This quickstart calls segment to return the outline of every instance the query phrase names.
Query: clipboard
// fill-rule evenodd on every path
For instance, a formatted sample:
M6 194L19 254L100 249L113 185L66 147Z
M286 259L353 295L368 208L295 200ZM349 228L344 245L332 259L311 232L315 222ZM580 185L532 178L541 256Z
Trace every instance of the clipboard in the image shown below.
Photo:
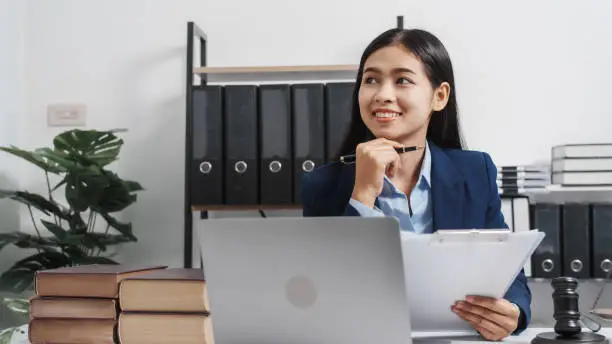
M401 236L406 290L411 319L412 331L421 332L452 333L476 333L469 324L452 312L451 307L457 300L464 300L467 295L478 295L502 298L545 235L536 229L527 231L513 232L506 229L486 229L482 230L443 230L430 234L418 234L402 231Z

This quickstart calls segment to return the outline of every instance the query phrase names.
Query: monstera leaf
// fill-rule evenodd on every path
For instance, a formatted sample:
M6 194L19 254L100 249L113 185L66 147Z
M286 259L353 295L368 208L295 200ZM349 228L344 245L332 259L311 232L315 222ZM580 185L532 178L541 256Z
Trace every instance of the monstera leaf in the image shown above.
M25 314L29 313L29 299L7 298L5 297L0 299L0 303L4 304L6 307L12 311L19 313Z
M29 162L34 164L42 169L47 172L55 174L59 174L67 171L66 170L53 161L49 160L37 151L26 151L13 146L7 147L0 147L0 150L21 158Z
M132 239L130 240L136 241L136 237L133 234L132 229L132 225L129 223L124 223L120 222L116 219L107 213L103 212L100 212L100 214L106 221L110 227L114 228L121 233L127 238Z
M0 344L10 344L12 343L12 339L14 335L18 330L19 332L19 327L13 327L2 330L0 330Z
M65 196L71 207L80 212L84 211L93 206L97 205L106 189L110 186L110 179L96 166L89 166L91 167L81 169L64 177L65 186Z
M59 217L66 220L69 215L66 210L61 208L57 203L53 202L38 194L20 191L16 191L4 190L0 189L0 199L5 198L9 198L22 204L31 206L42 212L47 216L54 215Z
M73 130L61 134L55 137L54 142L54 151L69 157L78 161L84 165L94 165L103 167L115 161L119 155L123 140L117 137L114 133L123 131L125 130L112 130L103 132L90 130L91 131Z
M56 251L55 248L59 247L59 241L54 238L50 238L42 237L21 232L13 232L11 233L0 233L0 250L9 245L14 245L20 248L24 248L35 249L39 251Z
M109 183L108 187L104 189L103 193L95 207L99 211L108 213L117 212L123 210L130 205L135 202L137 198L134 192L144 190L139 183L131 181L125 181L118 177L118 175L112 172L105 172L105 174Z

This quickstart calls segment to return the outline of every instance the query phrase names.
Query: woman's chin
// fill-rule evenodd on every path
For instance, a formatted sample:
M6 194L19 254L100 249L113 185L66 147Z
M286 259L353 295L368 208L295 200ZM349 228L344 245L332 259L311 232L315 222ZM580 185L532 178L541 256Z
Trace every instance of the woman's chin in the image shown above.
M413 125L409 126L404 126L400 128L399 126L394 126L382 127L374 125L369 128L373 135L377 138L386 138L386 139L402 143L409 142L422 136L425 137L427 128L426 125L415 129Z
M373 133L376 138L383 138L394 141L399 139L400 137L405 136L405 133L398 133L394 131L390 130L377 130L373 132Z

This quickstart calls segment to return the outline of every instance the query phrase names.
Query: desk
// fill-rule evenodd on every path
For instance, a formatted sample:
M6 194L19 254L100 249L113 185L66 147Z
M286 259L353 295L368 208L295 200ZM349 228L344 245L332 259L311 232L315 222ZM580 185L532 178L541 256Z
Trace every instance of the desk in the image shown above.
M501 342L494 342L488 341L476 336L447 336L433 337L424 336L421 332L414 335L418 338L414 338L414 344L464 344L477 342L480 343L499 343ZM540 333L553 331L553 328L527 328L524 332L519 335L509 337L502 341L501 343L513 343L527 344ZM603 327L598 333L612 339L612 328ZM588 330L582 330L587 332Z
M538 333L552 331L552 328L528 328L522 334L515 336L511 336L500 342L493 342L484 340L480 337L474 336L440 337L421 337L422 334L416 334L420 337L413 340L414 344L459 344L482 343L505 343L528 344ZM21 327L22 331L14 335L10 344L29 344L27 333L27 324ZM612 328L601 327L603 328L598 333L612 339Z

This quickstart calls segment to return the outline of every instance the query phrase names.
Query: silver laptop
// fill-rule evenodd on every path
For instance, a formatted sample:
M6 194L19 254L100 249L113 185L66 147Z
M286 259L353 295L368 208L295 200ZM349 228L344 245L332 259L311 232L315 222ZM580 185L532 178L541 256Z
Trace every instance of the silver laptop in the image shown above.
M205 220L197 231L210 302L211 319L216 344L290 344L294 343L341 344L370 343L411 344L410 318L405 287L400 237L398 222L392 218L337 217L332 218L233 218Z

